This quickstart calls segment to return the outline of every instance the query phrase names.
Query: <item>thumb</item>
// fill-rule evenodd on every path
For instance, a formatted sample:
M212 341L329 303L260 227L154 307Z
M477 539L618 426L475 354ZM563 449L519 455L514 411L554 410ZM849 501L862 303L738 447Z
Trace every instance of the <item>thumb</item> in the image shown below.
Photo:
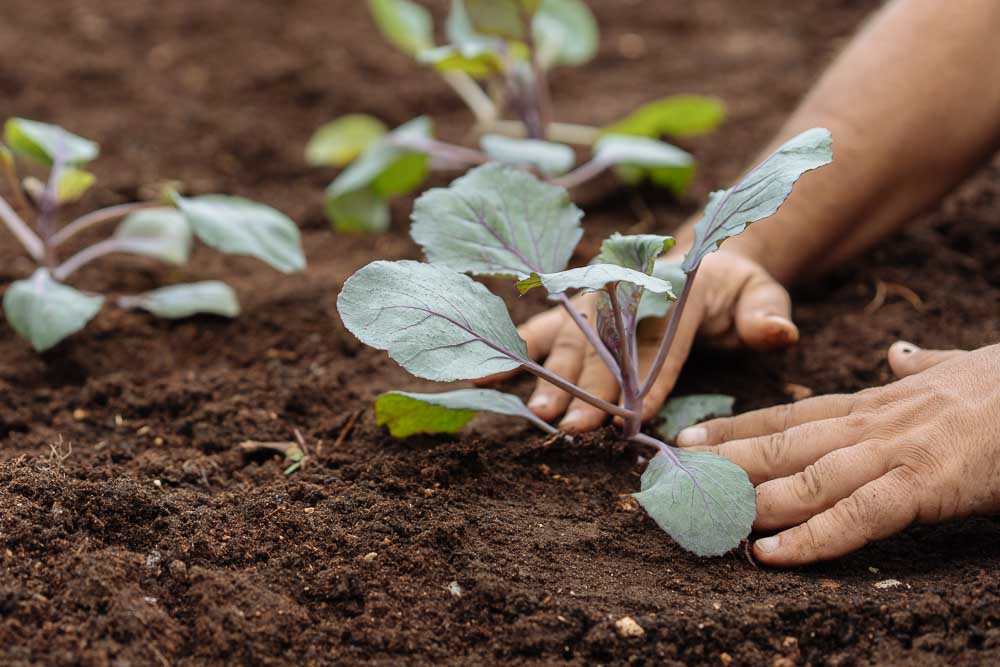
M799 331L791 319L791 299L786 289L762 270L753 274L742 290L736 305L735 318L736 330L741 341L749 347L756 349L767 349L785 347L795 344L799 338Z
M905 341L899 341L891 346L888 353L888 358L890 366L895 375L900 379L919 373L939 364L967 353L961 350L925 350Z

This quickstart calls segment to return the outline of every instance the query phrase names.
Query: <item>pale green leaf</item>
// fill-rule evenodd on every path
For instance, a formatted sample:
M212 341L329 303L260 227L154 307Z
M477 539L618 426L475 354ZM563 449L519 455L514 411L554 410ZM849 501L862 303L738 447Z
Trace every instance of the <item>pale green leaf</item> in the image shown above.
M92 186L97 179L94 175L86 171L72 167L67 167L60 172L57 183L56 192L56 197L60 204L66 204L78 201Z
M390 222L390 208L386 199L378 195L370 188L345 193L339 196L326 196L324 204L326 214L336 231L346 233L371 232L382 232L388 229Z
M519 336L503 301L471 278L443 267L411 261L376 261L359 270L345 283L337 304L344 325L365 344L388 352L393 359L412 374L429 380L444 381L475 379L519 368L527 359L527 346Z
M594 159L608 165L621 165L646 168L687 167L693 164L693 157L685 151L669 144L653 139L623 135L606 135L597 142L594 151Z
M548 177L564 174L572 168L576 160L574 150L567 145L538 140L511 138L500 135L488 135L483 136L480 141L481 148L493 160L506 164L518 166L525 165L536 168L539 172Z
M695 238L691 250L685 258L682 268L689 273L697 268L704 257L713 252L727 239L740 233L750 224L773 215L791 193L793 186L802 174L830 163L832 159L831 133L823 128L813 128L798 135L787 142L746 175L740 182L728 190L712 193L702 219L695 225Z
M199 314L209 314L232 318L240 314L240 306L237 296L232 288L223 282L215 281L205 281L196 283L175 285L158 289L136 296L120 298L119 303L124 308L140 308L162 318L171 319L187 318Z
M671 449L671 455L659 454L650 461L641 479L641 492L633 495L656 523L684 548L700 556L720 556L735 548L749 536L756 514L756 493L743 469L724 458L708 453Z
M547 66L556 65L581 65L592 59L596 55L599 45L599 32L597 21L583 0L543 0L531 23L541 62Z
M475 78L485 79L498 74L503 71L503 62L498 53L488 46L480 44L469 44L462 46L446 45L420 52L417 57L419 62L431 65L442 71L462 71Z
M714 129L725 119L725 108L722 102L716 98L693 95L678 95L658 100L643 106L621 121L605 129L605 134L631 135L656 138L664 135L677 138L701 135Z
M105 299L99 296L90 296L55 281L46 269L37 270L30 279L17 281L9 286L4 296L3 305L7 320L18 334L30 342L36 351L43 352L50 349L69 336L81 330L100 311Z
M329 123L318 129L309 142L306 149L306 160L310 165L343 167L357 158L370 144L384 135L388 130L384 124L376 118L365 114L350 114Z
M649 317L663 317L668 313L674 302L665 295L646 291L642 294L636 314L636 321L641 321ZM674 291L679 293L686 284L687 275L680 267L680 263L660 261L654 265L653 275L670 283Z
M196 236L208 245L224 253L256 257L282 273L291 273L303 270L306 265L299 229L291 219L275 209L243 198L218 195L207 195L191 198L175 195L174 200L186 218Z
M429 12L419 4L410 0L367 0L370 10L380 30L386 39L402 51L414 55L434 46L433 29L433 19Z
M465 389L450 392L425 394L396 391L380 395L375 404L376 420L378 424L388 426L391 436L402 438L417 434L458 433L478 412L488 412L527 419L547 432L555 432L552 427L537 417L527 408L519 397L489 389Z
M411 235L423 248L428 261L459 271L482 275L502 275L526 278L532 273L554 273L564 269L583 233L579 223L583 213L572 204L565 190L542 182L530 174L517 169L494 163L476 168L457 180L447 189L434 189L421 196L415 205Z
M166 207L139 211L131 214L122 221L116 230L114 237L125 252L149 256L177 265L185 265L189 259L192 242L192 232L185 216L175 208Z
M666 420L657 431L669 441L673 441L682 430L710 418L731 416L733 412L734 398L730 396L717 394L704 394L687 396L670 399L661 410L658 416Z
M466 12L472 27L479 34L499 37L508 40L523 41L525 37L523 5L520 4L520 0L464 0Z
M642 272L612 264L592 264L587 266L549 274L532 273L529 278L518 281L517 286L522 295L537 286L544 286L550 294L557 294L572 289L591 291L601 290L611 283L626 282L652 292L673 295L671 285L665 281Z
M406 188L416 187L426 176L429 162L426 154L400 148L394 144L393 140L412 141L430 138L432 128L430 118L419 117L402 125L385 138L374 141L354 163L344 170L330 186L327 193L329 197L336 198L348 193L370 188L381 197L387 197L406 192Z
M96 159L99 154L99 147L96 143L73 134L58 126L19 118L12 118L6 122L4 130L4 140L9 148L17 154L37 160L50 166L56 159L66 165L79 165Z

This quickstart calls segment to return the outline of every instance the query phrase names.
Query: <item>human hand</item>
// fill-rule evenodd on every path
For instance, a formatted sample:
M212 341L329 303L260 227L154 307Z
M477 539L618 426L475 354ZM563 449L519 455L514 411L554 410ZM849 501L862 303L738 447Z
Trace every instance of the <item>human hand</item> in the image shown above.
M888 537L915 522L930 523L1000 511L1000 355L1000 344L970 352L922 350L902 341L889 348L889 363L900 380L884 387L866 390L852 395L829 395L704 423L679 433L679 446L718 453L744 468L757 488L757 515L754 530L782 532L755 542L754 555L762 562L780 567L840 557L870 542Z
M766 349L794 344L798 339L798 330L790 319L791 302L787 292L758 263L723 248L707 257L700 268L669 356L643 404L643 420L655 415L672 389L697 333L717 344L730 347L742 344L755 349ZM619 401L619 388L606 366L562 307L557 307L534 317L520 327L519 332L526 342L531 359L545 359L545 367L602 399L612 402ZM582 432L598 428L608 416L604 412L540 379L527 405L541 418L549 422L565 414L558 428L568 432ZM641 379L645 377L655 357L665 325L665 318L650 318L640 323L637 336ZM589 322L594 322L595 296L588 293L573 300Z

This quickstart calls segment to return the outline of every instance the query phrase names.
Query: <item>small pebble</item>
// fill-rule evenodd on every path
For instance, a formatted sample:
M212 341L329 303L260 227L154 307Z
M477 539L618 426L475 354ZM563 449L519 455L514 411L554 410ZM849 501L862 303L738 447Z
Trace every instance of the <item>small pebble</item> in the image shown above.
M372 562L376 559L378 558L378 554L375 552L370 552L363 557L364 562Z
M903 585L901 581L894 579L888 579L874 583L874 587L881 589L888 589L898 587Z
M733 659L731 655L725 652L722 652L719 657L721 664L725 667L729 667L733 661Z
M73 411L72 415L74 420L79 421L85 420L89 417L89 413L85 409L78 408Z
M453 581L448 584L447 588L450 594L455 597L461 597L463 593L463 590L457 581Z
M625 638L636 638L644 635L645 631L632 617L626 616L615 622L615 627L618 634Z

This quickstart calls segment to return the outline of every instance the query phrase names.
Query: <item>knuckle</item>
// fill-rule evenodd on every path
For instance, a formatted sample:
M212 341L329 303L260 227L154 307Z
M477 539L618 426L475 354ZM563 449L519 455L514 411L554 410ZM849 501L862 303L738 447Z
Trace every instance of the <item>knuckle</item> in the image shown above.
M812 503L822 498L824 487L823 476L817 464L811 464L805 468L802 472L795 474L792 478L792 489L796 497L801 501L805 503Z
M786 403L773 407L771 414L772 426L779 431L784 431L788 429L793 422L793 417L794 403Z
M900 476L905 481L915 481L915 478L922 477L941 470L942 464L940 457L933 452L924 443L914 440L909 440L898 448L898 460L900 464Z
M832 510L833 516L842 527L849 527L863 537L865 543L870 542L871 528L876 519L877 508L870 502L856 495L851 495L837 503Z
M786 440L784 431L780 431L770 435L761 437L755 440L755 447L756 453L764 467L769 470L773 470L781 466L785 457L785 444Z

